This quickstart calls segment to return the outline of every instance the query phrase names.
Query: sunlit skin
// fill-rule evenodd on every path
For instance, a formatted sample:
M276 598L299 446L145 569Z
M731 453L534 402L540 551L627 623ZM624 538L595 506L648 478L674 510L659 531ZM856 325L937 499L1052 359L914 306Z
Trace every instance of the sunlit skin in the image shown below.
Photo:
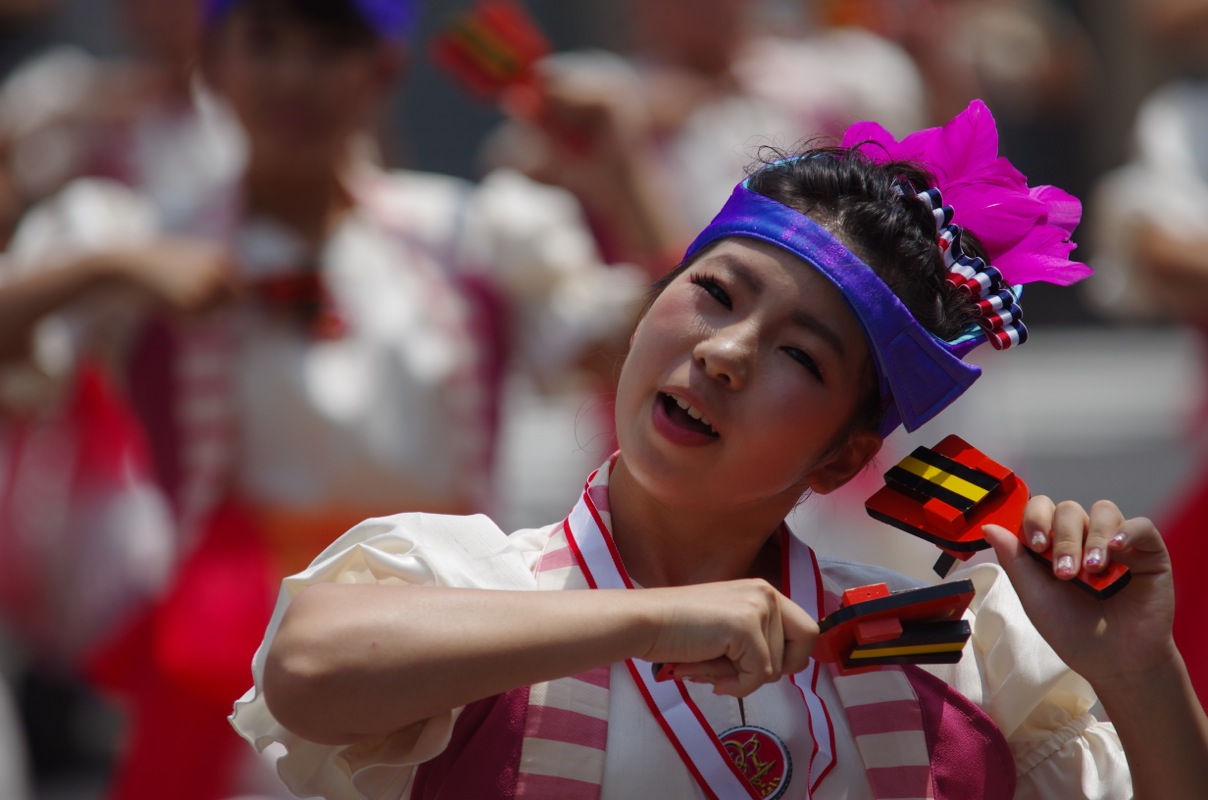
M875 455L882 439L873 431L852 431L853 410L871 383L868 347L858 323L836 287L801 259L784 250L756 240L735 238L718 243L675 279L655 301L638 326L618 386L616 416L621 455L611 477L616 537L628 566L642 585L670 585L743 576L742 560L750 561L805 491L825 492L837 487ZM709 427L695 421L688 414L705 418Z

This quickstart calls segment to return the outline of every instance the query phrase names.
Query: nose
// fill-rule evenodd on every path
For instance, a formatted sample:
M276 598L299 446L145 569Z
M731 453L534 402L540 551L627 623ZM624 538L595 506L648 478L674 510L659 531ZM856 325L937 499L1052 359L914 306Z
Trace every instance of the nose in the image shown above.
M694 356L697 362L709 376L732 388L739 388L748 381L757 344L753 326L748 323L738 323L712 331L701 339L694 349Z
M318 71L316 67L316 59L310 54L299 48L294 48L282 53L277 59L273 76L276 81L276 86L283 92L296 92L306 89L312 85Z

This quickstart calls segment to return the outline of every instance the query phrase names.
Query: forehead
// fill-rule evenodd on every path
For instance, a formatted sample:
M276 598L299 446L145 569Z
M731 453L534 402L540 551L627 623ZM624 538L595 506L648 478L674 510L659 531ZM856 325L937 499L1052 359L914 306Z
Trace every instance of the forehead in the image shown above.
M792 287L802 295L808 295L814 303L836 305L836 312L852 316L840 289L811 264L792 252L763 241L741 237L729 237L718 242L700 255L689 269L723 269L754 290L785 289Z
M803 328L828 331L826 338L843 342L836 350L862 357L868 350L864 332L840 289L819 270L796 254L760 240L732 237L720 241L704 252L686 271L690 274L701 272L717 273L729 279L735 286L750 293L758 302L784 316L791 322Z

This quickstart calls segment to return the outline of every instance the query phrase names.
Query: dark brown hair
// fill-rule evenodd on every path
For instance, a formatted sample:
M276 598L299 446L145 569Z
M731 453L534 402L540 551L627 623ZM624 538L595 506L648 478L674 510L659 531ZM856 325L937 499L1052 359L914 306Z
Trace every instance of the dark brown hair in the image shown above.
M322 34L324 40L342 48L356 49L372 47L380 41L378 33L364 18L353 0L241 0L234 4L221 20L210 20L211 35L226 22L232 14L244 14L254 22L270 23L283 19L299 22Z
M877 273L923 326L944 340L953 339L975 319L976 310L971 299L945 281L947 271L938 245L935 219L928 203L895 188L905 180L918 190L936 185L933 177L923 166L908 162L875 163L858 149L822 146L810 148L795 156L772 148L761 150L761 160L749 170L749 188L815 220L839 239ZM881 412L881 402L877 395L875 374L869 364L870 388L853 421L856 428L876 428ZM653 285L648 302L652 302L674 278L691 265L688 260ZM970 255L984 257L984 251L974 235L966 230L962 237L963 249Z

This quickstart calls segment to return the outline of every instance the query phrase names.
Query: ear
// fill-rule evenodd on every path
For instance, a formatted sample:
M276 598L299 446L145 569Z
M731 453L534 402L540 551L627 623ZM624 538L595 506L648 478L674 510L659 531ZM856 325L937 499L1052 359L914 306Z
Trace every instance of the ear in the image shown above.
M807 476L807 483L810 490L816 494L827 494L841 487L864 468L878 453L884 440L877 431L865 430L850 435L841 447Z

